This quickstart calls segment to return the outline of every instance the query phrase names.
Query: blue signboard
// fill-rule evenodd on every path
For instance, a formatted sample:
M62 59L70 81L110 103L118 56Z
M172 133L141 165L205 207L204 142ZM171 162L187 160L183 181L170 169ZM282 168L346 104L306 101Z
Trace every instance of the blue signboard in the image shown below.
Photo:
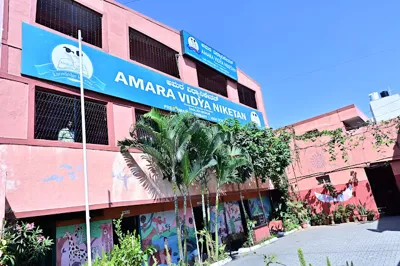
M83 47L83 54L79 55L78 42L28 24L22 23L22 62L21 73L26 75L74 86L79 88L79 56L82 56L83 66L84 85L85 89L170 111L188 111L201 118L215 122L219 122L227 118L236 118L243 124L253 121L261 127L264 127L262 112L232 102L227 99L199 88L191 86L175 79L130 62L121 59L85 45Z
M183 53L190 56L211 67L229 77L237 81L238 79L237 74L236 63L204 43L199 40L188 33L182 30L181 33L181 37L182 49Z

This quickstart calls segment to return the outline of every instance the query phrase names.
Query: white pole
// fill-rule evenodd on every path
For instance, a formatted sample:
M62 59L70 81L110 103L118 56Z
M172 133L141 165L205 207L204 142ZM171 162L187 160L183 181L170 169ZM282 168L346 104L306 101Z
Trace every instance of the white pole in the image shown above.
M78 30L79 53L80 73L80 88L81 110L82 132L83 155L84 173L85 197L85 206L86 222L87 248L88 262L88 266L92 265L91 243L90 224L89 200L88 195L88 180L87 161L86 138L86 129L85 116L84 95L83 76L82 57L83 53L82 52L82 43L81 30Z

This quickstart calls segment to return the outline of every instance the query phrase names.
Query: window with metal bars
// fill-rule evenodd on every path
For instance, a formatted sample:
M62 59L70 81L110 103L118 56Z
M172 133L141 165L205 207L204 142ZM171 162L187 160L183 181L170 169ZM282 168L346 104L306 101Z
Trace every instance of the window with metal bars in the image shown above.
M197 70L197 74L199 87L206 89L213 92L224 96L227 97L227 81L225 76L205 65L197 62L196 66Z
M129 28L130 59L138 62L168 74L175 77L180 78L179 73L177 62L177 56L179 53L163 44L142 33L131 28Z
M37 0L36 22L52 29L73 37L78 39L78 30L81 30L83 41L102 48L102 15L90 9L71 0Z
M143 140L149 139L152 137L147 132L141 129L139 129L136 131L138 139ZM138 110L140 109L135 109L135 118L136 122L140 121L140 120L145 118L143 116L149 111Z
M37 89L35 95L35 131L34 135L35 139L56 140L66 142L82 142L81 113L80 96L65 95L46 91L41 89ZM87 143L96 144L108 145L107 111L105 104L99 103L93 101L85 100L86 137Z
M329 175L326 175L322 176L316 177L316 179L318 183L318 185L328 184L331 183L330 177Z
M237 87L239 98L240 103L241 103L250 107L257 109L256 97L255 96L255 91L252 90L238 83L237 86Z

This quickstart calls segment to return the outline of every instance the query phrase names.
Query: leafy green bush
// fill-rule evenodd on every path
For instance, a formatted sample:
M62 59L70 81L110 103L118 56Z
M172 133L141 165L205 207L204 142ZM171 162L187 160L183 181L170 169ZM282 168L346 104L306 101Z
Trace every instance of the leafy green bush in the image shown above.
M359 199L359 205L356 206L356 208L359 214L360 215L362 216L367 215L366 203L362 203Z
M374 210L367 210L367 217L368 221L373 221L374 218L376 214Z
M114 245L112 251L108 254L103 253L101 258L97 258L92 264L94 266L137 266L148 265L148 261L150 257L156 250L155 248L149 247L143 250L141 245L140 236L137 236L135 232L131 232L123 233L121 228L122 216L120 219L114 220L115 232L117 236L119 241L119 245ZM156 266L158 264L155 258L152 266Z
M321 213L316 213L315 215L311 216L311 221L312 225L321 225L325 224L326 218L327 220L327 215L323 212L319 212Z
M26 223L17 221L13 223L6 223L1 233L0 258L0 265L32 265L36 263L45 256L47 252L51 250L51 246L53 245L53 241L47 237L42 236L43 231L39 227L35 227L34 223Z

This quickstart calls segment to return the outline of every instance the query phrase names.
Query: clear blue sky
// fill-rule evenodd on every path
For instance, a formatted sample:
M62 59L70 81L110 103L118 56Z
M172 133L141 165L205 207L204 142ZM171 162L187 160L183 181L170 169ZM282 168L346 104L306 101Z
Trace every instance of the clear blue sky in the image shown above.
M383 90L390 86L393 92L400 92L400 1L348 0L323 1L319 0L296 1L236 0L204 0L200 1L188 0L140 0L126 5L177 30L184 29L235 61L240 68L252 77L262 86L267 115L270 125L275 128L309 118L354 103L370 117L368 98L370 92ZM118 0L123 4L133 0Z

